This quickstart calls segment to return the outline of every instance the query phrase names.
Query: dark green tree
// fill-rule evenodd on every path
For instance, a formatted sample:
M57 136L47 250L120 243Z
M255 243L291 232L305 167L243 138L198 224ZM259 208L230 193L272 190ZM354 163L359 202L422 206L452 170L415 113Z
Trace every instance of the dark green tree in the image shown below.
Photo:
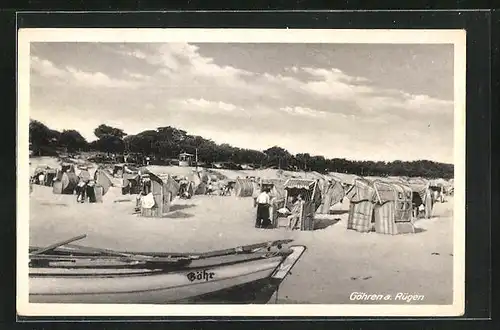
M31 145L34 155L42 156L44 152L54 152L54 148L58 146L57 142L60 134L60 132L53 130L49 128L44 124L39 121L35 120L30 120L29 129L29 141Z
M65 148L69 152L83 151L87 149L88 143L84 137L76 130L63 130L60 135L58 141L59 145Z

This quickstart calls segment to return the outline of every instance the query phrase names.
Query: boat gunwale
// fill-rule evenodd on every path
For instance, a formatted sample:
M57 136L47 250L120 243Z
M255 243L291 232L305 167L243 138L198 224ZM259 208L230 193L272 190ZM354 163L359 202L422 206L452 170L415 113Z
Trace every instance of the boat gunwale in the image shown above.
M53 255L69 255L73 254L95 256L107 256L111 255L116 257L120 256L125 257L135 256L140 257L164 257L173 259L204 259L236 254L244 254L257 252L256 250L262 249L267 247L288 245L289 243L293 242L293 239L280 239L282 240L277 240L258 243L240 246L219 250L195 253L158 252L122 251L118 250L98 248L86 246L77 245L69 243L58 246L50 250ZM45 248L34 246L29 246L29 251L30 255L35 252ZM83 237L84 235L78 236Z
M84 278L111 277L110 276L124 277L135 276L148 276L180 272L195 271L201 269L213 268L225 266L231 266L261 260L268 260L274 258L281 258L280 264L290 255L294 252L292 251L280 252L282 251L266 257L261 255L251 259L237 260L223 263L204 265L199 265L193 266L190 264L183 266L170 265L170 269L154 267L147 268L145 264L130 265L128 268L126 265L119 267L114 266L104 267L89 266L87 267L72 267L69 265L65 267L57 266L34 267L32 268L49 269L98 269L133 269L136 267L145 271L142 273L121 273L91 274L73 273L75 274L67 273L30 273L29 277L68 277L75 278L79 277Z

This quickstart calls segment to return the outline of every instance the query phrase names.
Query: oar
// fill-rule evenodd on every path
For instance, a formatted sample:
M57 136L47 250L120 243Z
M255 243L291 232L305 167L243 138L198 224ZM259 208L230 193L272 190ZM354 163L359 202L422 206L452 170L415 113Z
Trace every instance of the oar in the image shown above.
M59 247L75 241L80 240L86 237L88 235L84 234L66 240L61 242L55 243L51 245L44 248L42 248L30 253L30 255L36 255L53 250Z
M97 248L72 244L67 244L67 247L75 248L81 250L82 252L86 250L90 252L99 253L109 256L116 257L125 258L129 260L138 261L146 261L169 262L176 262L180 260L190 259L183 256L183 258L173 257L168 256L156 257L153 255L145 255L141 253L127 252L123 252L106 249Z
M221 250L211 251L203 253L179 253L157 252L138 252L116 251L89 247L70 244L66 246L81 249L87 249L88 251L97 252L110 255L136 259L141 258L146 261L153 260L151 257L158 258L162 257L165 258L169 258L176 259L174 258L189 259L199 259L208 258L240 253L250 252L255 249L280 245L289 243L293 241L292 239L287 239L285 240L280 240L254 244ZM160 259L153 259L158 260Z
M119 257L129 257L132 255L136 256L140 256L140 254L131 254L107 249L83 246L71 244L67 244L66 246L70 248L74 248L81 251L82 252L86 251L95 253L99 253L112 256Z
M286 240L280 240L261 243L252 244L244 246L209 252L197 254L190 256L193 258L200 259L209 258L241 253L247 253L260 248L269 247L288 243L293 241L291 238Z

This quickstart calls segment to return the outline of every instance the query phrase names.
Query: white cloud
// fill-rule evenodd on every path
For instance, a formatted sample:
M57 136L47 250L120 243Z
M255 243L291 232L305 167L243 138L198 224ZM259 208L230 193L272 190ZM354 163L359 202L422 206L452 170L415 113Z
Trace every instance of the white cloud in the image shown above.
M205 57L199 54L199 47L188 44L169 44L170 52L176 56L187 61L190 72L195 75L199 75L211 77L228 78L235 78L241 75L248 75L252 73L247 71L238 69L231 66L221 66L215 63L213 59L209 57Z
M165 75L187 75L208 77L212 78L217 77L229 79L237 77L241 75L248 75L252 73L229 66L223 66L216 64L212 58L200 55L198 51L200 47L186 43L167 43L159 46L155 52L147 55L143 52L139 50L134 50L122 51L123 54L143 59L152 64L161 66L160 72ZM142 54L139 56L136 54Z
M193 99L177 100L177 104L181 105L183 111L193 111L214 112L214 113L221 112L227 112L225 113L231 112L244 111L244 109L233 104L223 102L219 101L210 101L202 98L200 99Z
M125 88L136 87L137 85L135 82L117 79L114 79L101 72L85 72L72 67L67 67L66 69L73 79L78 83L93 87Z
M148 80L152 77L144 75L139 73L128 71L130 70L125 69L123 73L129 77L140 80Z
M431 114L438 115L449 114L453 109L453 102L448 100L442 100L430 97L426 95L414 95L402 91L387 89L370 85L368 80L364 78L350 76L337 69L309 68L311 67L301 68L292 67L287 69L288 72L304 72L315 78L312 80L302 80L296 77L283 75L271 75L265 72L262 76L266 82L274 87L274 91L279 85L283 89L304 94L304 96L314 97L322 99L328 102L340 101L345 102L349 102L357 106L358 110L375 115L380 114L392 113L401 115L402 113L417 114ZM271 90L270 86L267 90Z
M287 107L283 107L279 109L281 110L292 115L297 115L313 117L322 117L326 115L326 113L322 111L320 111L305 107L296 106L292 107L288 106Z
M160 66L158 71L164 78L156 77L155 86L171 86L173 81L177 86L189 86L189 88L218 88L225 91L215 96L225 101L232 99L236 94L257 97L260 104L265 105L266 100L273 99L285 103L282 107L295 108L294 102L300 102L303 108L317 109L318 102L329 102L333 105L329 109L338 109L337 111L351 112L356 111L372 115L393 113L400 116L409 114L416 115L422 114L441 115L453 108L451 101L440 100L423 95L411 95L403 91L391 90L375 86L366 78L355 76L351 76L336 68L304 67L293 66L285 68L286 74L254 73L239 69L232 66L216 64L212 58L201 55L197 46L186 43L170 43L159 46L147 56L140 50L130 50L126 53L137 57L144 58L147 62ZM335 102L349 103L351 106L337 108ZM297 110L290 112L297 114Z
M52 62L45 59L42 59L36 56L32 56L31 59L31 68L36 71L36 72L42 76L51 77L62 77L65 75L65 71L60 69L55 66Z
M31 66L41 77L50 78L55 78L60 82L62 81L66 84L75 84L80 86L83 85L93 87L129 88L138 86L136 82L112 78L101 72L86 72L71 66L68 66L64 69L57 67L55 64L48 60L40 58L36 56L31 56Z
M426 95L413 95L404 93L405 98L405 103L409 108L424 111L424 112L428 110L431 111L453 111L453 101L443 100L433 98Z
M328 69L320 68L305 67L301 69L307 73L313 76L322 78L327 81L334 81L357 82L369 82L369 80L365 78L361 77L350 76L346 74L340 70L335 68Z
M199 47L197 46L185 43L168 43L157 47L156 52L152 54L145 59L148 63L159 66L158 71L164 78L157 77L161 84L166 76L169 82L174 81L180 84L184 82L191 85L200 86L205 85L222 86L226 88L243 88L247 90L252 88L253 86L247 84L243 78L254 75L250 72L227 65L219 65L215 63L213 58L202 56L199 52Z
M145 59L149 56L147 54L139 50L133 50L131 51L122 51L123 54L134 57L140 59Z

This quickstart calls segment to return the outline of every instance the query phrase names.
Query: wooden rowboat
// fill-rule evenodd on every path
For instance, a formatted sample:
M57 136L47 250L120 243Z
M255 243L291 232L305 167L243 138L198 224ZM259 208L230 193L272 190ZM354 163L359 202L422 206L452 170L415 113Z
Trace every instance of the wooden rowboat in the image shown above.
M114 304L127 303L135 304L214 303L267 303L307 248L300 245L289 246L290 240L275 241L255 244L229 249L198 254L176 253L128 252L92 248L70 244L73 240L82 239L85 235L44 248L30 247L29 298L31 303L110 303Z

